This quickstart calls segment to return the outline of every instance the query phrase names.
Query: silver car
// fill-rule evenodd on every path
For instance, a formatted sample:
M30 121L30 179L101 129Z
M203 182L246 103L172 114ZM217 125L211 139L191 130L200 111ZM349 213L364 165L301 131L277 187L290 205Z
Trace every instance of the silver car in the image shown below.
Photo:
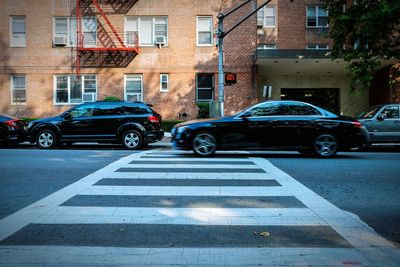
M388 104L384 105L378 105L370 107L364 111L358 116L358 120L364 125L365 125L369 133L371 143L400 143L400 104Z

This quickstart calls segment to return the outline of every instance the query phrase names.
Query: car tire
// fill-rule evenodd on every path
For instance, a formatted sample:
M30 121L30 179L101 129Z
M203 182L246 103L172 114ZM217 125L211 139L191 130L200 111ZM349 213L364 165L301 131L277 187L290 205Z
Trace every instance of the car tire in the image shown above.
M313 145L313 149L315 154L320 157L326 158L334 156L338 150L339 146L338 140L337 139L335 135L327 133L325 133L317 136L314 140Z
M129 130L125 132L124 132L122 136L121 141L122 145L127 149L131 150L135 150L140 149L143 145L143 138L141 134L138 131L134 130Z
M51 130L47 129L39 132L36 138L36 144L42 149L49 149L54 148L57 144L57 139L56 134Z
M208 132L199 132L194 135L192 142L192 149L196 155L203 157L205 157L212 156L216 151L217 146L217 142L216 138L212 133Z

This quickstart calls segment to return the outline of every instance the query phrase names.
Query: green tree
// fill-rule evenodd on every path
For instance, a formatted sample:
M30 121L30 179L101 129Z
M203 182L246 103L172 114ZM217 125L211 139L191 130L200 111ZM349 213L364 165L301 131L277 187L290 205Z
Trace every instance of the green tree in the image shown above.
M329 36L334 42L332 49L332 56L335 58L342 57L350 63L348 67L351 83L350 85L353 92L360 88L369 88L373 79L373 75L380 65L379 59L389 59L391 58L400 59L400 0L357 0L356 4L350 5L345 5L350 1L342 0L323 0L329 12L330 19L329 24L330 25Z

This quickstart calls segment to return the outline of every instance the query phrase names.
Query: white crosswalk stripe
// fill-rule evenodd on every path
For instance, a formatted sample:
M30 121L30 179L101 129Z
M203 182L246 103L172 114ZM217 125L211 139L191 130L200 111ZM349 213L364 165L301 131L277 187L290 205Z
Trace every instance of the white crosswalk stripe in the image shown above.
M227 156L210 159L188 157L191 153L170 151L147 151L125 157L29 206L5 218L0 221L0 266L77 266L81 265L100 266L110 265L117 266L353 266L366 266L387 267L400 266L400 251L358 219L333 205L304 186L265 159L245 157L246 152L230 152ZM181 226L255 227L259 226L280 227L306 227L312 231L313 227L323 227L333 229L343 241L348 243L350 247L332 246L310 247L301 245L303 241L298 239L286 247L228 246L218 247L205 244L187 247L159 247L158 245L145 247L113 246L113 239L109 240L110 246L89 245L47 244L10 244L1 242L12 239L30 225L50 226L69 225L85 225L106 226L121 225L150 227ZM190 185L175 186L161 185L95 185L106 177L112 180L121 179L131 180L138 179L150 181L155 179L194 180L221 181L234 180L239 182L236 186ZM104 202L111 197L130 198L133 206L119 206ZM160 206L135 206L138 197L146 197L155 203L159 200ZM254 181L276 181L279 186L251 185L239 184L249 180ZM253 207L266 201L263 197L277 198L268 208ZM287 201L285 205L292 205L298 202L305 206L280 207L280 201ZM88 199L89 206L76 204L84 197ZM211 168L214 172L195 172ZM188 203L189 199L198 199L198 203ZM139 168L143 170L138 172L128 170ZM241 158L228 157L241 154ZM251 170L263 170L252 174ZM158 161L156 165L147 161ZM311 237L318 241L318 235ZM276 233L272 231L270 240ZM159 168L166 170L159 173ZM106 234L99 232L92 235Z

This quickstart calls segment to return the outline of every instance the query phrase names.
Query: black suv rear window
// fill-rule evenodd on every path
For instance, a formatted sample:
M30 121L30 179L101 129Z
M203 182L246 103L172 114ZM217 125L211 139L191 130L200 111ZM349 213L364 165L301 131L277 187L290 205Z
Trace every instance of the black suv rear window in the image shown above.
M129 104L125 103L121 104L111 103L109 104L103 104L98 106L98 116L106 116L127 115L136 115L147 114L151 113L151 112L147 106L138 104Z

